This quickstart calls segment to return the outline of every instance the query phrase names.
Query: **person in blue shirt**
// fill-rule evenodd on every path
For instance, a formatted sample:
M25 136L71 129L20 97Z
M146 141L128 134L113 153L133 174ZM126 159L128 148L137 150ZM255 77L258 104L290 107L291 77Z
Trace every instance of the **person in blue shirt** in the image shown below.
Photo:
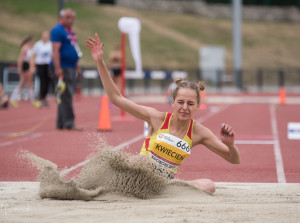
M74 90L74 83L76 75L81 76L81 72L80 68L78 64L79 58L77 50L77 38L75 33L72 29L74 22L75 18L75 14L73 10L69 9L62 9L60 12L60 20L58 24L51 29L50 37L52 44L53 55L52 60L50 64L53 68L54 73L56 77L62 79L66 87L63 93L61 94L58 106L57 119L56 124L56 128L59 129L80 130L74 123L75 117L73 109L72 97Z

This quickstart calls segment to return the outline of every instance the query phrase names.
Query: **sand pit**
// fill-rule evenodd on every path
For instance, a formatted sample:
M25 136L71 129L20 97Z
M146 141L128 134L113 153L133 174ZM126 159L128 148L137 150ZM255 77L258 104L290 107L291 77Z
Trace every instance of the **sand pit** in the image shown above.
M161 196L151 199L142 199L125 197L121 195L108 193L97 197L91 201L41 199L38 193L39 187L39 182L0 182L0 222L126 222L222 222L299 222L300 216L300 184L250 184L216 183L217 192L212 196L191 188L173 185L168 186Z

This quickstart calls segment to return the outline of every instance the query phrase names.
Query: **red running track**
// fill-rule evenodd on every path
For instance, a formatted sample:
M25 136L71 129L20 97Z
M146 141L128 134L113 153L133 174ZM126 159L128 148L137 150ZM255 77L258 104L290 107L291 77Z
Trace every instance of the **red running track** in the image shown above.
M287 105L279 106L271 104L252 104L221 104L217 105L209 104L206 110L200 110L194 118L218 135L221 123L226 122L233 126L236 133L236 140L241 156L241 164L235 165L229 163L202 146L198 146L193 149L191 154L180 168L177 178L188 180L199 178L208 178L218 182L259 182L264 183L277 182L300 183L300 140L287 140L287 122L300 122L300 105ZM74 100L76 123L80 126L86 128L85 132L55 130L56 105L53 99L50 108L36 109L27 102L21 102L18 108L10 108L6 110L0 110L0 181L37 181L38 172L18 157L20 150L28 150L41 157L56 163L60 169L66 168L67 177L76 176L84 163L81 163L95 151L91 147L97 143L97 137L100 135L106 139L107 143L117 149L125 145L126 151L135 154L139 152L143 141L143 122L128 115L126 121L120 121L120 110L111 105L112 132L96 133L98 122L100 103L100 97L84 97ZM172 111L169 105L160 103L144 104L154 107L162 111Z

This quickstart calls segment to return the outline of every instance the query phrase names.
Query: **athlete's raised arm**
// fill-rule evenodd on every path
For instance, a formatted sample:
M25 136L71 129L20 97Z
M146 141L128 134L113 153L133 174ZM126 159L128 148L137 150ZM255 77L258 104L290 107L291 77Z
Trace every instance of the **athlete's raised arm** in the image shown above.
M195 126L194 138L195 140L195 145L199 144L203 144L204 145L209 149L217 154L222 157L229 162L233 164L239 164L240 162L240 157L238 149L234 142L234 138L235 134L231 126L228 125L223 123L221 127L220 134L220 140L207 128L199 124Z
M97 66L98 71L103 85L106 92L111 102L118 107L138 118L146 121L151 124L151 115L155 115L155 113L159 114L160 112L153 108L148 107L139 105L133 102L122 96L118 88L114 83L111 77L103 59L103 44L100 40L97 33L95 35L95 39L90 37L86 41L86 45L90 50L92 56Z

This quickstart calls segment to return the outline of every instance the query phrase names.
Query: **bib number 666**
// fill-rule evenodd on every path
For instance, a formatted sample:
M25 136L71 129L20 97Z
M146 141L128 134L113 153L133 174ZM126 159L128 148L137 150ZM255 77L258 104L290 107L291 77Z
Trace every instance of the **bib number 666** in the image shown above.
M183 150L187 151L185 152L190 152L190 148L185 141L184 144L182 141L178 141L180 142L176 142L178 143L175 145Z

